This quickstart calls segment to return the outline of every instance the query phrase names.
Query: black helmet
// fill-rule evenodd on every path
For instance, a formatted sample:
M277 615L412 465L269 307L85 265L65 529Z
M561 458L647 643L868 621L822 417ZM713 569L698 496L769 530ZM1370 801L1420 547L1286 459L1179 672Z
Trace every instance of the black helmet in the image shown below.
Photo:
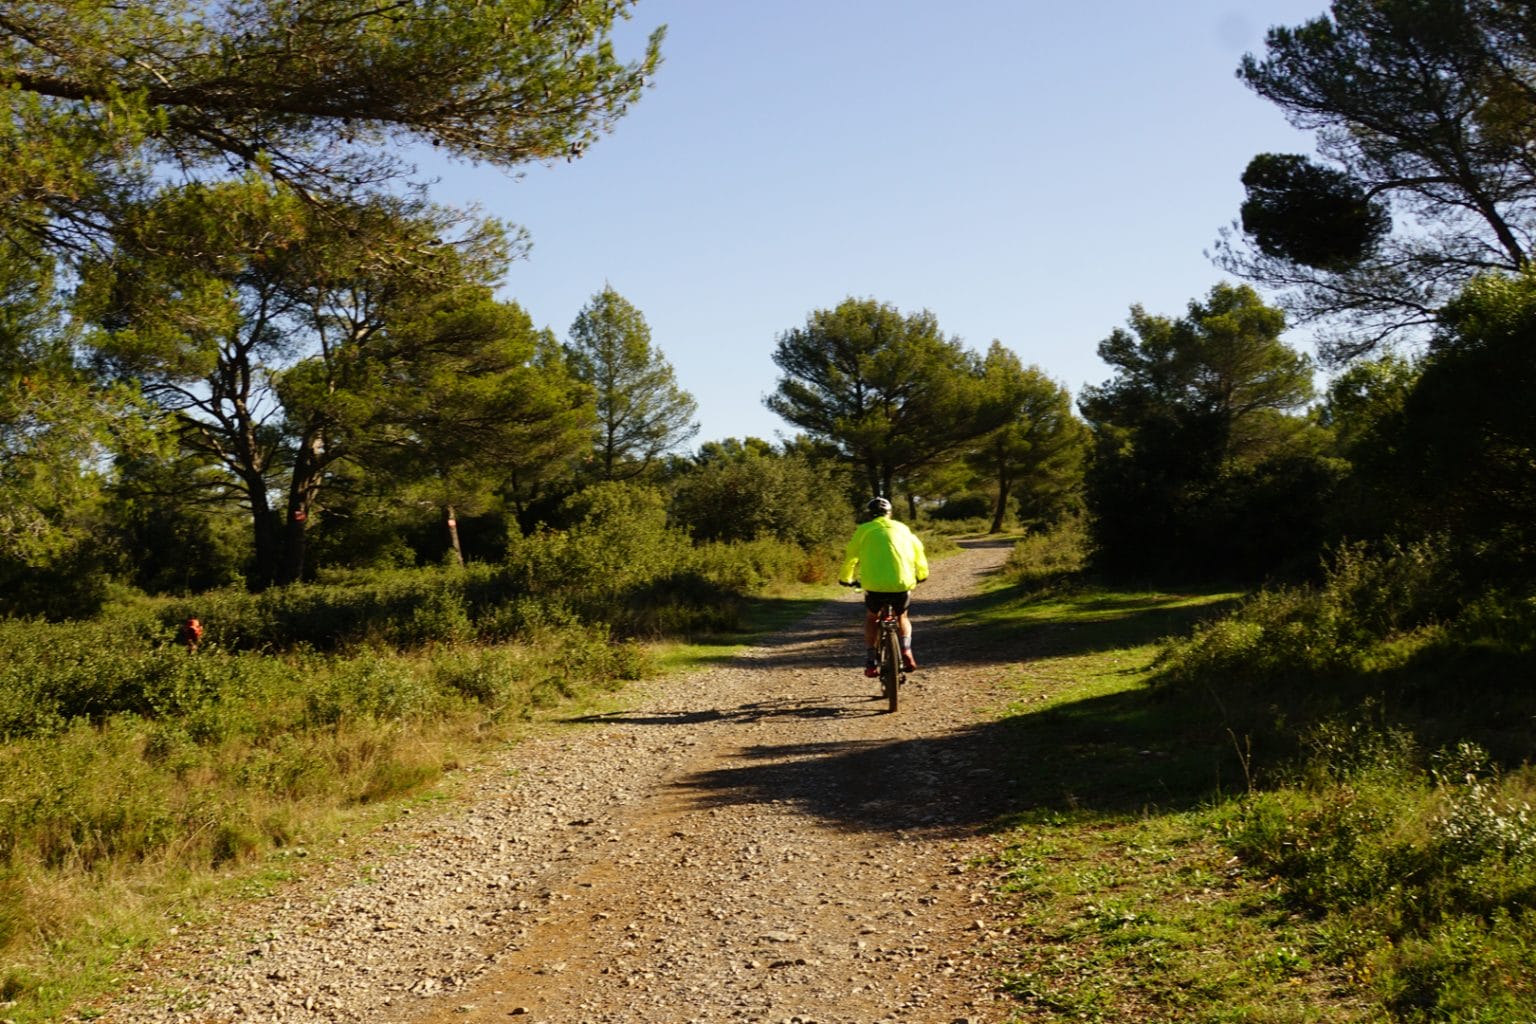
M865 506L867 512L873 516L886 516L891 514L892 508L890 501L883 497L878 496L871 499Z

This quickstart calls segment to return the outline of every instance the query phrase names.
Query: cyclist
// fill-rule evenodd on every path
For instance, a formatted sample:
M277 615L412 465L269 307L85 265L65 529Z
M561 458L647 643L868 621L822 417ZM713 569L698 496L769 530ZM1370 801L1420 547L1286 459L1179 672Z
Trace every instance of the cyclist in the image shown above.
M856 528L847 546L839 581L842 586L856 586L856 574L864 589L866 610L865 635L867 650L865 676L879 676L877 649L878 637L877 612L888 603L898 616L902 660L905 670L913 672L917 667L912 651L911 626L908 611L911 590L929 574L923 544L904 524L891 519L892 505L886 498L877 496L864 506L870 518Z

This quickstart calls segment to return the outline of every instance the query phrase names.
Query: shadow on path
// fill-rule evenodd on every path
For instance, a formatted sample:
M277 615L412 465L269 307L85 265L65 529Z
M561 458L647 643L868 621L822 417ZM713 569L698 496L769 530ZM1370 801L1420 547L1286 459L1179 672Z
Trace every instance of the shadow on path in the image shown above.
M924 601L919 587L912 604L913 637L925 670L1074 656L1148 644L1174 634L1187 632L1196 622L1225 614L1238 604L1239 598L1216 598L1196 606L1169 607L1173 594L1106 595L1077 603L1077 619L1005 628L978 622L976 615L1017 600L1017 594L1002 590L985 595ZM849 600L831 600L795 624L759 642L751 651L714 663L735 668L777 672L784 669L856 664L862 653L862 604Z
M1194 807L1223 792L1243 789L1242 767L1230 747L1215 740L1209 727L1192 730L1192 717L1154 693L1140 690L1058 706L973 726L944 735L889 741L807 743L744 748L730 764L683 779L677 785L701 808L730 804L787 801L837 826L859 831L928 829L974 831L1008 820L1057 813L1120 815Z
M741 747L722 764L677 780L675 786L696 808L787 801L835 826L855 831L931 830L968 833L1010 820L1062 813L1120 816L1154 809L1184 809L1243 787L1242 763L1203 708L1182 707L1163 692L1141 688L1054 706L931 736L870 740L830 740ZM924 670L941 682L944 666L996 666L1146 644L1220 610L1214 606L1171 607L1177 596L1113 595L1077 606L1078 620L1012 628L979 625L974 614L992 603L1017 600L1016 593L914 603L914 619ZM833 601L730 663L736 669L774 671L843 667L858 656L859 604ZM758 700L732 708L676 709L588 716L574 721L670 726L702 723L853 719L885 714L884 705L867 692ZM1005 546L1012 542L981 540L970 546Z
M711 722L728 721L747 723L777 718L799 719L852 718L885 713L885 707L879 695L867 693L825 694L810 698L779 698L750 702L731 709L621 711L566 718L562 722L577 724L629 724L662 726L691 725Z

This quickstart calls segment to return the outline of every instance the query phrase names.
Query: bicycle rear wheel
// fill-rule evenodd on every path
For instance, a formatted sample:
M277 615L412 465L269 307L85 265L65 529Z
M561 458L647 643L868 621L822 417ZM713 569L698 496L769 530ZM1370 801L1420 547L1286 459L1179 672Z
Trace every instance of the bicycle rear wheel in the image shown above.
M896 630L888 628L882 631L880 657L880 674L883 695L887 698L889 712L898 711L899 697L898 691L901 667L899 635Z

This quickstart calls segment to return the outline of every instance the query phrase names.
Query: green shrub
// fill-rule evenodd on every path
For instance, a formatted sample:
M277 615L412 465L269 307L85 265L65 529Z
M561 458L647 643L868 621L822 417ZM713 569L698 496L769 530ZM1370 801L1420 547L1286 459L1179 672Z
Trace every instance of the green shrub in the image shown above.
M1516 656L1529 656L1536 653L1536 596L1528 596L1503 590L1493 590L1468 602L1451 625L1448 641L1467 646L1493 650Z
M175 810L165 789L152 781L157 769L141 757L145 731L131 719L117 719L101 726L79 724L59 734L55 741L32 741L0 749L0 775L7 779L8 798L0 803L0 856L5 864L35 863L50 869L90 870L107 860L139 860L164 847L178 832Z
M930 518L923 522L920 532L926 543L931 538L940 538L944 539L983 535L989 532L991 525L990 515L970 518L944 519ZM916 530L917 524L909 523Z
M346 719L364 718L386 721L423 719L440 710L440 692L431 685L427 674L417 664L379 652L342 658L306 659L299 664L309 682L305 692L305 724L311 726L334 726Z
M691 553L690 564L701 577L722 589L740 595L804 581L807 563L811 556L799 545L768 539L728 544L705 544L699 546Z
M703 543L775 540L810 548L834 542L846 532L850 524L847 508L839 498L828 500L828 495L841 495L836 471L799 453L778 453L762 442L751 440L744 444L735 441L705 444L696 463L686 467L673 482L670 509L673 521Z
M691 550L691 542L683 531L668 527L665 497L654 488L614 482L593 485L568 498L564 512L578 524L571 530L563 550L562 579L570 585L599 596L617 595L630 587L651 581L678 568L679 555Z
M1227 841L1253 874L1278 880L1281 897L1294 910L1320 919L1318 954L1374 978L1385 1003L1405 1021L1521 1019L1536 1010L1536 959L1529 938L1536 898L1536 820L1530 805L1536 794L1536 772L1501 775L1477 746L1466 742L1433 756L1429 771L1417 766L1413 746L1402 734L1338 727L1317 732L1297 787L1259 795L1244 802L1228 829ZM1483 1016L1487 1006L1499 1006L1499 1015Z
M505 651L498 649L465 648L452 651L433 659L430 672L434 686L442 691L456 693L467 699L486 706L495 707L507 704L516 679L514 662L510 664Z
M949 498L928 513L933 519L948 522L963 520L983 521L989 525L994 511L994 500L990 495L980 492L973 492Z
M1489 1024L1536 1019L1536 943L1530 941L1534 922L1529 908L1501 908L1484 920L1461 916L1450 918L1422 935L1409 937L1378 952L1377 976L1384 1002L1398 1021Z
M1160 680L1170 684L1200 682L1224 690L1263 686L1284 681L1313 681L1401 665L1422 643L1432 639L1438 618L1454 616L1449 560L1442 545L1426 542L1374 552L1359 544L1339 548L1326 568L1323 586L1268 589L1247 601L1230 616L1197 628L1189 638L1170 641L1159 655ZM1398 642L1415 631L1424 631L1417 640L1405 645Z
M1086 524L1080 517L1070 517L1060 521L1047 531L1029 533L1015 544L1002 570L1016 586L1032 589L1053 586L1082 571L1088 560L1090 541Z
M1366 643L1419 627L1438 618L1454 615L1460 607L1462 594L1458 586L1456 564L1450 544L1443 538L1433 537L1406 545L1392 544L1381 547L1360 543L1344 545L1334 551L1326 566L1322 596L1330 618L1358 630L1357 640Z
M302 649L342 653L382 645L408 649L480 641L499 642L519 639L524 607L537 604L621 635L653 636L734 627L740 595L797 581L817 581L830 575L833 555L767 537L745 542L693 545L685 532L669 526L661 492L634 484L603 483L572 495L560 512L570 530L543 530L510 542L504 562L449 571L441 568L329 571L322 582L271 589L256 595L227 590L160 605L142 625L144 637L169 644L179 622L191 614L205 623L204 650L283 652ZM24 702L9 711L0 694L0 720L23 715ZM98 701L108 707L118 706L109 695Z

